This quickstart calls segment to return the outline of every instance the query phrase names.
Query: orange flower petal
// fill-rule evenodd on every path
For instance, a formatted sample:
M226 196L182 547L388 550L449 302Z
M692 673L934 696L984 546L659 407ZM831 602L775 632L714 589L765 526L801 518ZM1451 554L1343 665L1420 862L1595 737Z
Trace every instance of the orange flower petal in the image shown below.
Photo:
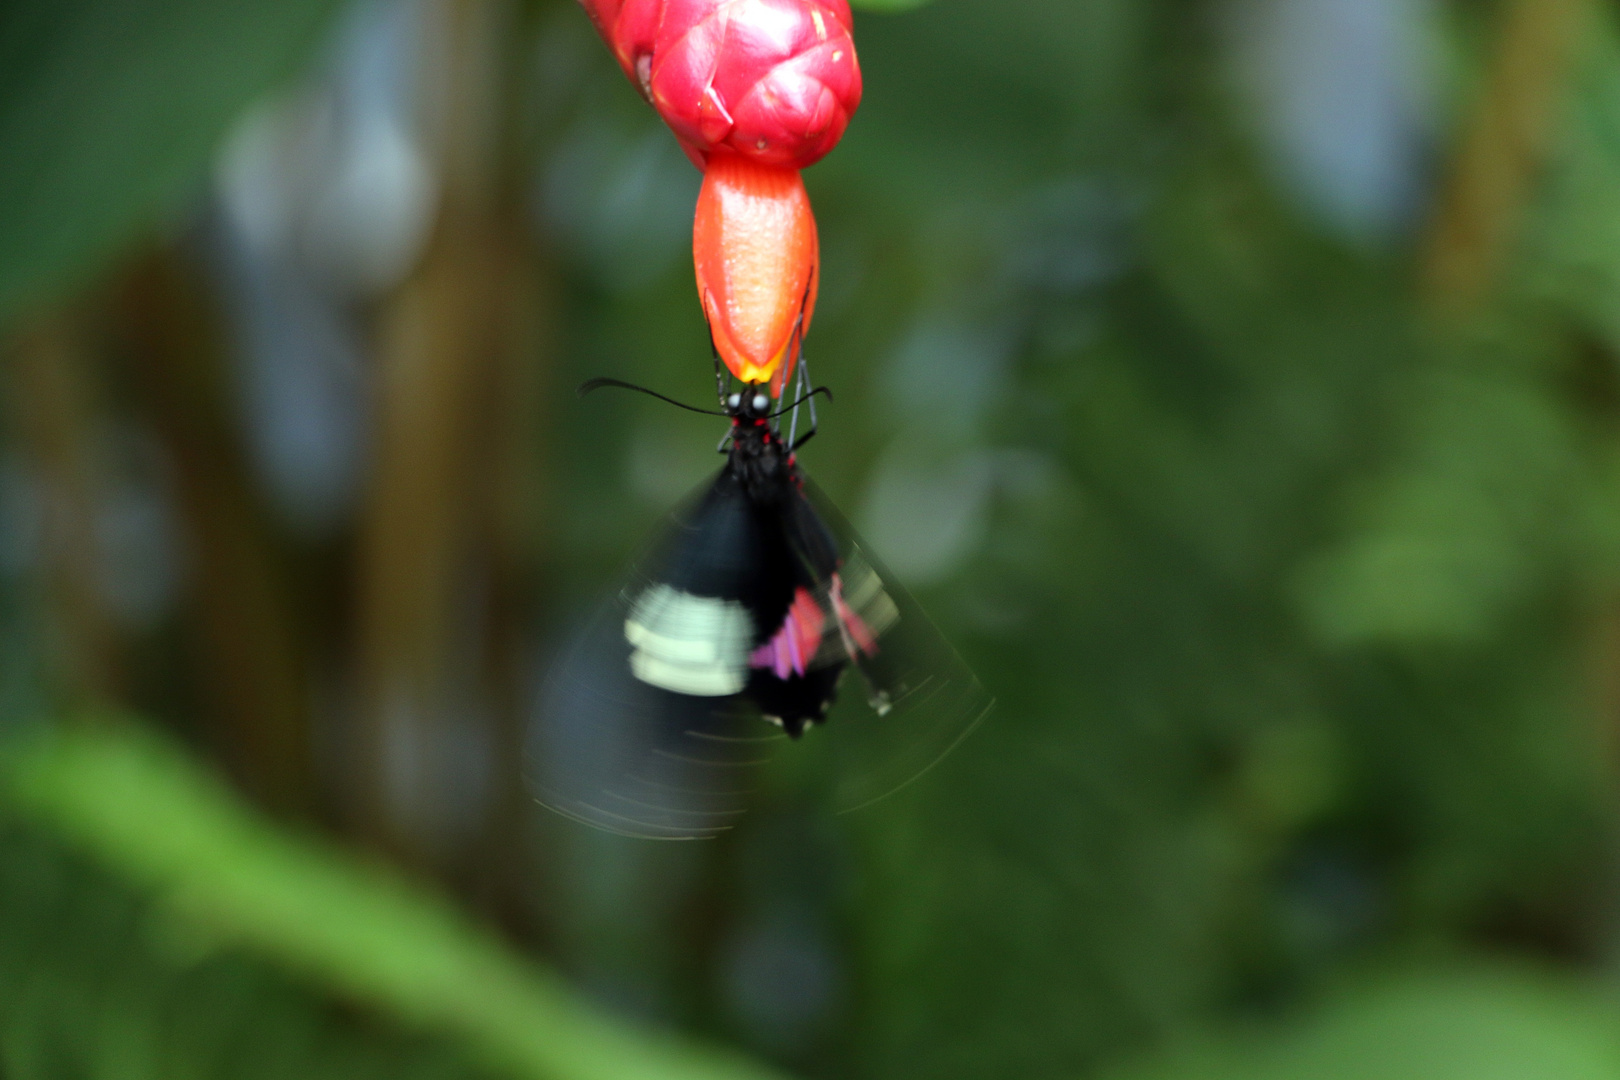
M770 381L772 393L779 396L792 371L804 333L809 329L819 278L819 248L813 213L799 173L794 169L763 165L740 156L711 154L694 218L693 250L698 292L720 356L737 379L753 383Z

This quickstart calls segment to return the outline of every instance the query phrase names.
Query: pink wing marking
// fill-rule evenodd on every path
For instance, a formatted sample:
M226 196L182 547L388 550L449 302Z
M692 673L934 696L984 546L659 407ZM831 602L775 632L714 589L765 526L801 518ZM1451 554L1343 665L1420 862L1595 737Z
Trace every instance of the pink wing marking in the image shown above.
M800 586L780 628L770 639L751 654L750 665L755 668L769 669L780 679L786 680L790 674L804 675L809 661L819 648L825 620L822 610L808 591Z
M853 658L858 650L869 656L877 652L876 638L861 617L848 604L843 597L841 577L835 573L831 579L830 596L847 652Z

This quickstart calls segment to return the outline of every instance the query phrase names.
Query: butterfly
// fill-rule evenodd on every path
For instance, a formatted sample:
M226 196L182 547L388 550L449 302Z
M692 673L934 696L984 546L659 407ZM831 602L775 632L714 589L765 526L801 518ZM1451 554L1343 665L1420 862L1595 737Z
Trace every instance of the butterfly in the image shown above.
M812 427L801 439L782 432L771 398L751 387L726 395L722 385L726 462L717 475L671 514L666 526L556 660L541 696L527 747L529 789L542 804L587 824L634 836L676 839L711 837L727 829L745 812L764 763L802 738L826 739L832 758L832 802L841 810L866 805L903 786L945 756L990 711L993 701L926 617L802 470L795 453L814 432L814 389L799 400L812 405ZM614 385L666 397L617 380L599 379L580 389Z

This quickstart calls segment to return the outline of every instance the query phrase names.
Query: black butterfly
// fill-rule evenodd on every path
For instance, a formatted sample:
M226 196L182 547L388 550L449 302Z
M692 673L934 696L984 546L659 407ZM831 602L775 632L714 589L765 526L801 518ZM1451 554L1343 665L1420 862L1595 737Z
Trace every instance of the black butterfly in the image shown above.
M987 714L993 702L931 624L798 467L794 452L807 438L784 437L764 393L734 393L723 399L730 422L728 461L711 483L672 514L670 526L635 564L623 585L597 612L557 663L543 693L529 748L528 782L539 801L568 816L620 833L658 838L698 838L724 831L745 808L758 765L816 724L834 757L833 801L843 809L867 804L902 786L945 755ZM826 722L854 672L862 691ZM592 380L581 391L603 385L630 386L613 380Z

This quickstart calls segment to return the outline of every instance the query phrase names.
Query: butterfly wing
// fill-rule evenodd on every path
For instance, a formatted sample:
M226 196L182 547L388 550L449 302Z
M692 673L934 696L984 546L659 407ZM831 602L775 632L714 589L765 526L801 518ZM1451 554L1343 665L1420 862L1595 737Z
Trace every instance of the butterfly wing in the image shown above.
M834 760L833 801L842 810L868 804L904 785L947 754L989 710L991 700L917 606L812 483L794 488L780 507L761 513L722 473L712 486L673 515L668 529L581 629L550 672L531 730L527 776L533 795L559 813L611 831L653 838L702 838L729 828L748 806L758 769L838 700L830 722L807 738L825 741Z
M624 633L633 613L635 593L660 583L635 574L609 601L602 603L555 664L543 690L528 747L527 778L532 793L541 803L571 818L618 833L660 839L706 838L727 830L746 807L757 770L787 736L763 722L740 695L700 696L671 691L636 678L631 667L636 650Z
M786 735L764 722L744 694L750 677L749 660L763 621L775 624L789 605L787 553L769 518L759 515L728 470L679 507L609 598L600 604L552 667L541 694L528 741L527 779L533 795L550 808L595 826L630 835L676 839L708 837L725 830L743 810L758 768Z
M826 645L849 659L851 669L843 678L837 703L816 738L824 738L833 763L831 801L843 812L870 805L910 783L951 753L991 711L995 702L920 607L819 488L806 478L803 485L805 499L840 552L837 588L828 605L839 615L840 634Z

